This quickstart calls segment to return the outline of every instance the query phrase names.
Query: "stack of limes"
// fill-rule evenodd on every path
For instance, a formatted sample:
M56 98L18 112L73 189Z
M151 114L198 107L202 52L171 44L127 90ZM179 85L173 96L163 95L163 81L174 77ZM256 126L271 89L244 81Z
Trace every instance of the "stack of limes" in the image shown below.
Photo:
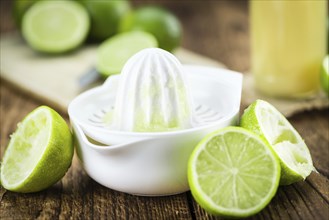
M159 43L159 47L169 51L171 51L179 45L182 33L180 22L174 15L167 10L163 8L155 6L142 6L133 10L128 0L112 1L102 1L80 0L73 1L61 0L51 1L53 0L27 0L25 1L19 0L14 1L14 17L17 24L23 30L23 35L33 48L41 51L50 53L55 52L64 52L81 44L87 35L93 40L99 41L103 41L121 32L125 32L135 30L145 31L153 35ZM70 44L70 46L61 46L61 41L64 44ZM53 47L60 47L57 49L49 48L54 43ZM75 41L73 44L67 41Z
M125 62L135 53L143 49L151 47L159 47L169 51L173 50L179 46L182 33L180 22L175 16L166 9L154 6L142 6L133 10L128 0L112 1L102 1L80 0L71 1L63 0L28 0L26 1L16 0L14 6L14 15L18 24L21 28L23 36L32 48L38 51L46 53L62 53L73 50L83 43L87 36L94 41L102 42L98 51L96 69L105 77L114 74L120 73Z
M119 23L119 32L122 32L104 41L99 47L97 55L97 70L105 77L115 74L120 73L124 65L129 58L140 50L151 47L159 47L166 50L171 51L179 46L181 34L181 27L177 18L165 9L153 6L144 6L131 11L122 17Z

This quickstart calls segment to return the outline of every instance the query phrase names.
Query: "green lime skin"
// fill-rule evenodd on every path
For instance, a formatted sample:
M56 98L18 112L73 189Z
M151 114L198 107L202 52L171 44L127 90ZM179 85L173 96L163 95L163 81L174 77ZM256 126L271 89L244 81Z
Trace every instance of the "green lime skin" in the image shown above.
M159 47L167 51L171 51L178 47L180 44L182 34L182 30L181 25L179 21L173 14L166 10L166 9L154 6L144 6L132 11L125 16L123 18L120 23L119 30L121 32L129 31L134 30L140 30L148 32L155 36L159 44Z
M131 6L129 1L125 0L106 1L102 1L80 0L79 2L86 8L89 13L91 21L91 26L89 34L89 39L92 41L102 41L112 36L118 32L119 23L123 16L131 10Z
M25 13L35 2L39 1L41 0L15 0L13 4L13 15L15 23L18 28L21 28L22 22L23 17Z
M329 97L329 72L328 74L329 66L329 55L328 55L324 58L323 63L321 68L320 77L320 81L322 88L328 97Z

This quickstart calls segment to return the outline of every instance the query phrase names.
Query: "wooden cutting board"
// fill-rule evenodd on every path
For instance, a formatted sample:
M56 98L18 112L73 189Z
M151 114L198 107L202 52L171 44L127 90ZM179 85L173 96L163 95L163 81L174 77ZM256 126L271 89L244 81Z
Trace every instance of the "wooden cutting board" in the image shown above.
M95 64L96 53L97 45L91 45L85 46L74 52L67 54L55 56L46 55L35 52L26 44L17 32L1 35L0 42L0 64L1 78L15 86L31 96L40 100L45 104L49 105L65 113L70 101L85 89L80 86L79 81L80 77L88 72ZM179 48L175 53L177 57L182 63L189 64L197 64L221 67L225 68L223 64L187 50L183 48ZM101 80L91 86L103 83Z

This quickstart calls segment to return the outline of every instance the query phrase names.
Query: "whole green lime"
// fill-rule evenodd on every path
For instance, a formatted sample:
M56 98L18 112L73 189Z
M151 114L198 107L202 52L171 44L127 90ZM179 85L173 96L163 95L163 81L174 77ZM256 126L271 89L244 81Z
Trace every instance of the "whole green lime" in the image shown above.
M166 9L154 6L144 6L132 11L125 16L123 18L120 23L119 30L122 32L134 30L140 30L148 32L155 36L159 44L159 47L168 51L172 51L174 49L179 46L181 38L182 32L181 25L178 19L171 13Z
M89 13L91 20L91 27L89 35L90 39L97 41L102 41L112 36L118 32L118 27L120 20L126 13L130 11L131 6L129 1L125 0L99 0L95 1L87 0L79 0L85 6Z

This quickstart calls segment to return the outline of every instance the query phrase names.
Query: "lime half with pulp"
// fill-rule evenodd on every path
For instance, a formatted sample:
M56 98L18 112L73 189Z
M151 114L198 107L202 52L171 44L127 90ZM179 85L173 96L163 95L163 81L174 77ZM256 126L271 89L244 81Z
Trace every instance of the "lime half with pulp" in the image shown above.
M227 217L232 217L237 218L250 216L259 212L269 203L275 194L279 185L280 173L280 165L277 157L271 148L258 136L245 129L237 127L227 127L206 136L198 145L191 154L188 164L188 180L192 194L196 201L207 211L212 214Z
M65 174L70 166L74 152L71 133L64 119L58 113L46 106L42 106L29 113L22 122L18 124L18 128L12 136L3 157L1 167L1 182L4 188L11 191L20 192L34 192L42 190L52 185L61 179Z
M97 69L104 77L108 77L109 75L116 74L120 73L124 65L131 56L143 49L148 48L157 47L157 41L154 36L148 33L140 31L133 31L131 32L127 32L115 35L104 42L100 45L97 51Z
M23 18L22 29L22 34L31 47L39 51L49 53L62 53L77 48L85 39L88 33L90 23L87 11L78 3L73 1L58 0L54 1L39 1L32 5L25 14Z
M314 170L312 159L309 151L305 143L299 134L288 121L277 109L267 102L262 100L257 100L247 108L241 118L241 126L259 135L268 142L280 158L282 170L280 184L282 185L286 185L305 179Z

